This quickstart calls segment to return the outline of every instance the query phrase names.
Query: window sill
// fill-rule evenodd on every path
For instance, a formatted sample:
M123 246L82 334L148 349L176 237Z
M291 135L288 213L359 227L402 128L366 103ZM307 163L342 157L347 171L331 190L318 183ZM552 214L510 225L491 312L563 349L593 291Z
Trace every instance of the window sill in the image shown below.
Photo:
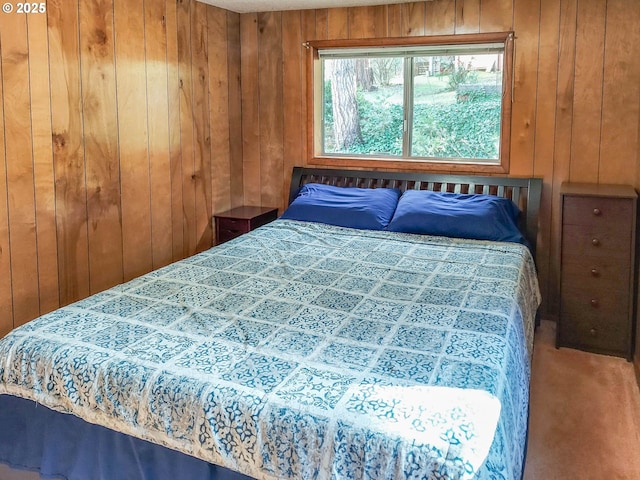
M307 166L352 168L373 169L383 169L409 171L423 171L446 172L482 174L509 174L508 168L503 165L457 162L438 161L418 159L414 160L401 159L377 158L372 157L362 158L321 156L315 156L307 159Z

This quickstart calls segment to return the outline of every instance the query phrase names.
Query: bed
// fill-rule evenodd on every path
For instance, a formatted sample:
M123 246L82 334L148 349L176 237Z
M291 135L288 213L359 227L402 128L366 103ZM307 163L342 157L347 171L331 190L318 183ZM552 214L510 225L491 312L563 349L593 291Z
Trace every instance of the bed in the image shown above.
M258 479L521 478L526 450L530 367L536 313L540 300L534 261L541 180L529 179L295 168L292 176L289 208L281 218L231 241L55 311L10 332L0 345L0 463L50 476L61 475L71 479L112 478ZM411 231L425 199L402 204L405 194L440 194L446 200L505 198L522 213L512 216L523 241L462 238ZM321 221L303 218L312 211L300 202L327 188L343 208L343 193L365 195L348 202L349 213L320 213ZM381 196L391 210L382 227L339 225L372 206L371 193ZM473 225L474 219L453 221L453 229ZM450 220L425 222L439 228ZM400 211L408 211L404 224L397 217ZM379 210L367 220L380 221Z

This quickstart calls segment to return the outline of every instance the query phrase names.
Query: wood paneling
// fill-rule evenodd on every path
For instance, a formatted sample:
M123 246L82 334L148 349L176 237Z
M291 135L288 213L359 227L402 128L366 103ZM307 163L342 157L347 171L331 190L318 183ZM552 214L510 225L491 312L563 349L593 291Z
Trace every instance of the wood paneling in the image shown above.
M192 27L191 34L192 56L191 64L192 72L193 99L194 151L194 175L193 179L195 192L195 228L196 236L195 251L199 252L211 247L213 239L212 218L212 173L211 150L211 136L209 120L209 83L207 9L204 3L194 2L191 9L191 21Z
M64 0L56 0L47 4L50 62L49 67L52 125L52 138L55 182L57 249L60 305L64 305L86 297L89 293L88 217L87 211L84 153L84 129L81 93L79 38L79 13L77 4L70 8Z
M158 1L152 2L144 1L144 8L146 84L146 92L148 136L148 154L151 219L152 264L154 269L171 263L173 256L171 168L167 55L167 32L165 28L166 13L165 4Z
M301 18L297 12L283 12L282 23L288 27L282 31L283 59L283 108L288 114L284 116L283 131L283 153L282 184L287 186L293 168L296 164L306 140L299 126L304 123L305 119L302 115L302 104L307 100L303 93L302 73L305 65L304 61L306 50L303 45ZM283 188L280 192L281 198L274 205L279 206L285 204L288 200L288 191Z
M230 148L231 178L231 206L241 205L244 201L243 147L242 124L241 79L241 48L240 25L240 16L227 11L227 39L229 79L228 87L229 109Z
M51 136L51 115L49 69L49 54L46 15L31 15L27 17L28 37L31 105L34 180L35 196L39 300L41 313L49 312L59 306L59 297L55 203L55 190L53 170L53 158Z
M213 211L217 155L224 156L226 164L226 207L241 205L243 194L229 194L229 185L242 188L242 150L240 130L240 15L190 0L48 0L46 14L0 14L0 266L0 335L37 316L212 245L211 216ZM208 57L210 31L219 36L220 48L228 51L228 78L224 69L219 83L210 83L209 72L218 68ZM213 148L210 141L213 134L210 97L225 98L229 113L219 112L228 131ZM214 20L219 17L228 19L223 26Z
M84 147L87 194L90 288L92 294L122 282L123 276L122 201L120 182L120 164L118 156L118 114L116 96L113 4L105 0L89 0L80 2L80 47L83 109L84 113Z
M640 4L623 0L436 0L396 5L287 12L281 16L282 44L260 37L251 29L242 37L243 101L245 191L258 196L257 185L271 197L273 185L260 182L257 172L273 165L272 152L265 158L271 142L257 134L261 125L284 121L285 141L282 181L279 198L285 199L290 163L304 164L307 157L305 140L300 147L290 137L306 139L306 122L301 122L295 133L299 99L306 95L306 56L291 56L300 40L295 32L301 24L302 40L421 35L425 33L467 33L515 30L516 40L514 75L514 100L512 116L510 175L537 175L544 179L538 257L539 273L545 304L545 314L552 318L557 311L558 217L558 188L561 182L577 175L586 175L594 181L624 183L640 177L638 145L640 94L640 63L631 59L640 57ZM262 74L256 67L266 57L276 60L284 58L282 83L284 94L282 111L256 108L262 101L263 89L258 86ZM302 81L298 92L295 64L301 63ZM241 15L241 22L247 25L253 21L253 14ZM307 105L303 100L301 111L305 119ZM296 147L300 154L292 160ZM353 162L345 161L345 166L354 166Z
M537 244L538 270L541 279L549 279L552 267L550 260L550 241L552 237L552 212L554 157L556 99L558 71L558 45L560 6L556 0L541 0L540 7L539 32L540 37L537 67L536 114L533 172L534 176L543 178L543 193L541 201L539 225L540 229L539 240ZM549 294L550 281L540 283L542 295L548 308L549 302L554 296Z
M456 18L455 33L459 34L470 33L478 33L480 30L480 0L456 0Z
M127 281L151 270L153 262L151 211L151 193L150 178L148 124L147 110L138 107L147 104L147 70L140 72L138 65L145 64L145 12L142 0L114 0L114 26L118 33L115 39L117 102L117 112L127 112L127 115L118 115L118 132L119 150L128 152L126 156L120 156L120 175L122 220L123 278Z
M10 251L10 243L8 221L8 206L7 199L8 191L6 165L6 157L0 160L0 336L3 336L13 328L13 316L12 293ZM4 105L0 101L0 152L5 152L4 118ZM0 81L0 98L3 98L3 85ZM2 74L2 62L0 62L0 78Z
M640 9L640 2L631 2L623 0L608 0L606 11L606 32L604 52L604 77L602 107L602 128L600 136L600 161L598 181L602 183L627 183L632 182L631 169L640 145L636 126L640 121L639 103L640 91Z
M537 66L538 62L539 44L538 36L539 28L540 0L515 0L514 30L518 33L515 47L517 54L514 61L514 76L512 118L511 159L518 159L511 164L510 172L512 175L529 176L533 175L533 165L536 119Z
M420 36L425 35L426 21L425 23L426 7L425 2L414 2L410 3L402 4L402 21L401 36Z
M588 2L578 2L576 13L577 17L573 109L570 179L573 182L597 182L598 178L599 158L600 149L593 149L593 138L599 138L601 127L602 97L606 10L606 0L592 0Z
M31 114L30 109L29 59L26 16L16 16L4 14L0 18L0 43L2 47L2 74L4 109L5 161L7 180L8 202L9 237L11 245L11 278L13 294L13 322L18 325L24 323L39 313L39 296L35 204L35 197Z
M245 205L261 206L261 190L258 186L262 184L260 151L261 141L260 136L259 87L258 64L258 19L257 14L247 14L241 16L240 27L241 49L241 84L242 118L244 201Z
M428 35L447 35L455 33L455 19L456 11L455 0L435 0L426 3L426 16L425 33Z
M281 201L282 172L284 168L283 149L283 126L284 122L283 95L282 17L280 12L258 13L258 31L259 59L258 66L259 112L271 112L271 117L260 116L260 158L262 183L260 205L269 207L278 206Z

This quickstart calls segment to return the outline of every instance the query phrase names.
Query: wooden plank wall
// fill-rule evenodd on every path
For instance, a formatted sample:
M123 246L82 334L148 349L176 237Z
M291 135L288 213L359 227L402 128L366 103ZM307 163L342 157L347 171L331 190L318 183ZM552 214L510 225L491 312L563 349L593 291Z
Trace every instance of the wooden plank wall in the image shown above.
M243 203L240 85L240 15L191 0L48 0L46 14L0 14L0 335L35 317L206 248L212 245L211 214Z
M640 96L640 2L632 0L434 0L383 6L247 14L241 16L242 90L245 196L251 203L284 207L291 164L304 164L306 156L304 141L307 127L305 119L306 51L302 45L306 40L486 32L512 30L516 33L514 97L512 122L511 175L536 176L544 178L538 264L546 316L552 319L557 312L557 293L559 222L559 186L564 180L619 183L632 183L640 189L639 145Z

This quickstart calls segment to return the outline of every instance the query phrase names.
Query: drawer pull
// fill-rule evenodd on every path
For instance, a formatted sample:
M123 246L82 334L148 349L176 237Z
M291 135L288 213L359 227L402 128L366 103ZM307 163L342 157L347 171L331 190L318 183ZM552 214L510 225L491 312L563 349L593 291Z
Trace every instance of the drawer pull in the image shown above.
M591 242L593 246L599 246L600 244L600 240L596 238L593 238Z
M599 301L596 299L592 299L590 302L592 307L596 308L597 307L599 306Z
M596 208L593 209L593 214L596 216L600 216L602 212L601 211L600 209Z
M594 268L592 269L591 270L591 275L594 277L598 277L600 275L598 270Z
M592 337L595 337L597 334L597 330L593 328L591 328L589 332Z

